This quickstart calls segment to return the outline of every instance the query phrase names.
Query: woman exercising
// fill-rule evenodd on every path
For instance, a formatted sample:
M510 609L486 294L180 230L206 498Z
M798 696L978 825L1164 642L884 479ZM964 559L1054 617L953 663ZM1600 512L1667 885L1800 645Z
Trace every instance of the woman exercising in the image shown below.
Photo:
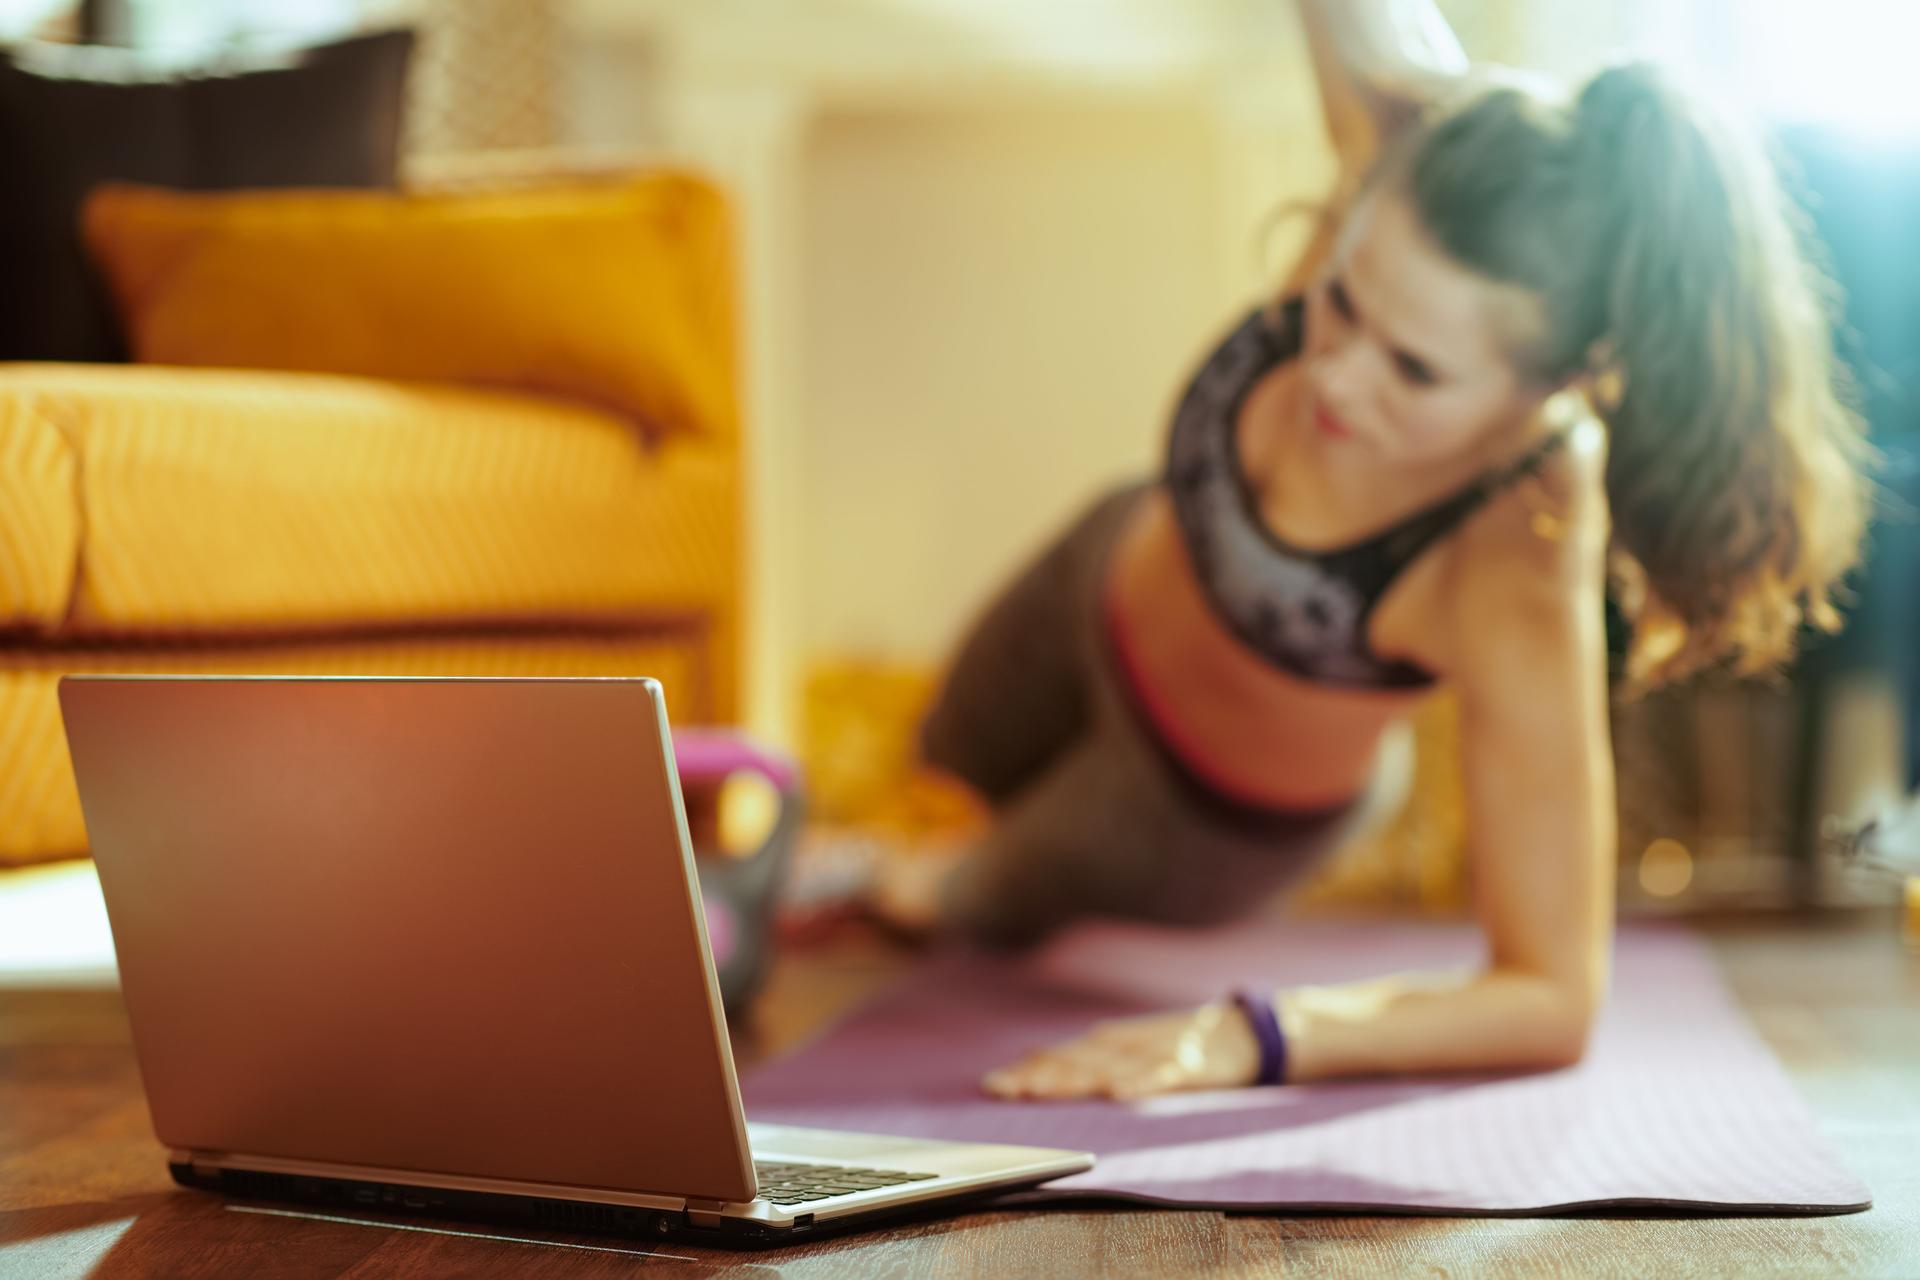
M1239 991L1201 1008L1107 1024L989 1074L985 1087L1004 1097L1135 1096L1158 1091L1369 1074L1552 1067L1579 1059L1608 982L1617 835L1609 736L1609 616L1630 629L1621 675L1641 688L1711 666L1754 671L1783 661L1802 622L1837 628L1831 593L1856 556L1866 510L1859 425L1842 401L1817 279L1798 254L1784 201L1758 148L1644 66L1604 70L1571 97L1474 77L1429 0L1301 0L1328 123L1344 166L1338 209L1278 298L1235 323L1194 376L1177 408L1161 474L1100 498L994 602L963 644L922 731L926 758L977 789L994 812L990 830L919 890L881 887L881 906L899 921L1020 945L1087 913L1201 925L1249 914L1399 805L1409 768L1408 713L1441 686L1458 696L1474 901L1490 960L1474 975L1394 975L1351 985Z

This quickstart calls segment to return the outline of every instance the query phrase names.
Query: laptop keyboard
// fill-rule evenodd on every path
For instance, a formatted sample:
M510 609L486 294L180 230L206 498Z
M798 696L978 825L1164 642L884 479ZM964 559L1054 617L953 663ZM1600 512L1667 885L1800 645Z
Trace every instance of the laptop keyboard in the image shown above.
M939 1175L897 1170L822 1164L755 1161L754 1167L760 1197L778 1205L790 1205L932 1179Z

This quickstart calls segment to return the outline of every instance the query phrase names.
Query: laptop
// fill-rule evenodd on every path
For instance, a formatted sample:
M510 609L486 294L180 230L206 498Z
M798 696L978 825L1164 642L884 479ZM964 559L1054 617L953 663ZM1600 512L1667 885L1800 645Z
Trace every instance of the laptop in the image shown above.
M707 937L661 686L651 679L73 676L60 681L61 708L152 1120L178 1183L248 1197L756 1246L796 1242L1086 1170L1093 1157L1077 1152L751 1124L744 1115Z

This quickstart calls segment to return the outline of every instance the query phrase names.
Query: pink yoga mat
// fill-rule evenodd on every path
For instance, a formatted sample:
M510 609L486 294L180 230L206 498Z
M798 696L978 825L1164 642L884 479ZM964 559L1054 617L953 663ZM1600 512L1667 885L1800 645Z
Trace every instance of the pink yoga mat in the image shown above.
M1678 927L1624 925L1617 940L1613 992L1583 1062L1555 1072L1332 1083L1167 1095L1138 1102L997 1102L977 1089L982 1073L1105 1018L1197 1003L1252 979L1278 985L1343 981L1393 971L1477 966L1484 948L1474 929L1450 924L1267 921L1226 931L1191 933L1115 924L1081 926L1021 960L957 952L935 957L907 981L811 1044L750 1074L744 1086L749 1115L759 1121L1084 1149L1098 1154L1098 1167L1015 1198L1023 1202L1094 1198L1238 1209L1536 1215L1599 1206L1683 1208L1718 1212L1839 1213L1869 1208L1869 1192L1836 1158L1789 1080L1731 1000L1702 941Z

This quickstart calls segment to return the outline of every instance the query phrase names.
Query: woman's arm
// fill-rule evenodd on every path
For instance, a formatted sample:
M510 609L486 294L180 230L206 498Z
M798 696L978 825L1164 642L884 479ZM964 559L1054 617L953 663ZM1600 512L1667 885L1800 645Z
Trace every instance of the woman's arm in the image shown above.
M1563 468L1574 477L1548 486L1548 511L1531 509L1520 493L1505 496L1464 529L1456 553L1450 676L1461 700L1461 744L1474 901L1490 946L1487 968L1472 974L1394 976L1363 983L1283 992L1278 1001L1294 1081L1349 1075L1564 1065L1579 1058L1608 981L1616 856L1615 812L1602 618L1606 521L1597 478L1604 469L1604 437L1596 423L1578 426Z
M1615 828L1602 605L1606 540L1604 430L1587 420L1539 484L1542 492L1505 494L1457 534L1445 670L1462 701L1462 745L1475 902L1490 945L1487 967L1477 973L1402 974L1348 984L1285 990L1275 999L1287 1042L1289 1082L1350 1076L1555 1067L1578 1060L1607 987L1615 873ZM1259 1052L1245 1020L1229 1005L1216 1004L1100 1024L1070 1043L1041 1050L986 1077L985 1089L1004 1098L1131 1097L1177 1089L1232 1087L1254 1082Z
M1344 208L1382 149L1414 123L1428 106L1452 93L1469 71L1467 57L1432 0L1297 0L1299 12L1320 99L1323 118L1340 169L1329 210L1290 273L1284 291L1288 295L1302 290L1332 251L1338 228L1333 212Z
M1447 97L1470 73L1470 61L1433 0L1298 0L1298 9L1321 100L1324 119L1343 172L1358 180L1380 147L1413 123L1428 106Z

